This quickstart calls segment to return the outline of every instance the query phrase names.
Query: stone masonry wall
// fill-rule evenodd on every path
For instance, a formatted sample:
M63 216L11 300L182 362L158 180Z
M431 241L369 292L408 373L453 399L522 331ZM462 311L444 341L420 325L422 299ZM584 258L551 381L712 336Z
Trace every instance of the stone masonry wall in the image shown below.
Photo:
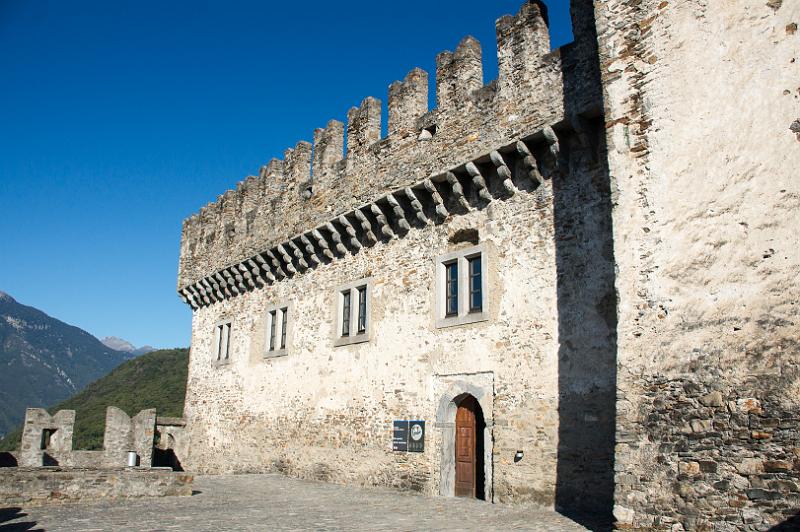
M182 473L175 473L170 470L144 468L108 469L104 470L75 468L65 469L56 467L36 468L0 468L0 506L47 504L55 501L66 502L66 501L167 496L189 496L192 492L193 476Z
M607 129L608 159L612 185L614 252L618 306L618 368L615 513L620 525L677 530L766 530L800 513L797 425L800 418L800 358L798 314L800 257L797 216L800 199L796 169L800 164L800 146L791 125L800 114L798 72L800 4L788 1L734 0L726 2L654 0L595 1Z
M553 504L557 440L557 336L555 301L555 265L551 188L548 184L440 224L412 230L402 239L380 244L293 278L196 311L193 320L193 336L185 414L191 444L185 466L192 471L204 472L277 470L298 477L359 484L395 486L434 494L439 492L440 436L435 424L440 379L450 376L490 375L494 383L493 431L494 491L497 501L530 500ZM443 329L434 328L434 257L473 244L459 241L459 235L475 230L488 255L489 294L487 302L490 318L485 322ZM335 287L364 277L372 277L371 342L334 348L336 310ZM288 304L292 315L287 357L266 358L266 309L270 304ZM392 419L423 419L429 421L425 454L391 452ZM233 320L230 363L215 365L214 324L225 319ZM514 464L515 451L525 450L525 460Z

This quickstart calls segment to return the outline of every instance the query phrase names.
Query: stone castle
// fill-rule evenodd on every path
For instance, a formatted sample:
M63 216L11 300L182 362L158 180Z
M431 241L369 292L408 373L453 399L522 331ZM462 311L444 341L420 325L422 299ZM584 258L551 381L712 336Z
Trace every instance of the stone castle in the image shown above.
M436 58L436 109L429 110L428 73L416 69L388 88L388 134L382 137L380 100L368 97L341 122L332 121L261 169L183 223L178 292L194 311L181 462L193 472L280 472L293 476L360 485L392 486L431 494L550 505L571 516L604 515L619 526L665 529L764 529L796 519L800 508L800 258L800 185L794 173L800 165L799 3L788 0L604 0L571 0L574 43L551 52L545 5L533 0L497 22L499 78L484 85L481 45L470 36Z

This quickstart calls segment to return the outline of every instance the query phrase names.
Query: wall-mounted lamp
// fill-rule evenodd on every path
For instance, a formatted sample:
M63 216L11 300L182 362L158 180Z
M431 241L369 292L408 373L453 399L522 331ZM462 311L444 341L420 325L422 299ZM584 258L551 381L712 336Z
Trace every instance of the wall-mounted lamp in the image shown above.
M514 456L514 463L516 463L522 460L524 455L524 452L521 450L517 450Z

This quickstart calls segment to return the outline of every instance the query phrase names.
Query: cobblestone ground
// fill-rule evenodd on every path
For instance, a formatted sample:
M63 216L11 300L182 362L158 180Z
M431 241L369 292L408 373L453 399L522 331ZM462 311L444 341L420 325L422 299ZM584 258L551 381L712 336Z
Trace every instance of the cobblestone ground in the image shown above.
M431 498L385 489L363 489L290 479L276 475L235 475L196 477L193 496L135 500L73 503L30 508L0 508L0 531L110 531L133 530L141 531L174 530L201 531L239 530L393 530L507 530L576 531L586 529L555 512L536 508L487 504L479 501L460 499Z

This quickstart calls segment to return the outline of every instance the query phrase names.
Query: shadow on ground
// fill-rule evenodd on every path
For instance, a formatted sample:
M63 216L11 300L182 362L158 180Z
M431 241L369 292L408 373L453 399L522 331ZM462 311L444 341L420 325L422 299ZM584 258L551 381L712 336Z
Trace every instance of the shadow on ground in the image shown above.
M8 508L0 508L0 532L13 532L42 531L44 530L40 528L34 528L38 525L36 521L27 521L11 523L10 521L14 521L25 517L29 514L23 513L22 508L16 507L10 507Z

